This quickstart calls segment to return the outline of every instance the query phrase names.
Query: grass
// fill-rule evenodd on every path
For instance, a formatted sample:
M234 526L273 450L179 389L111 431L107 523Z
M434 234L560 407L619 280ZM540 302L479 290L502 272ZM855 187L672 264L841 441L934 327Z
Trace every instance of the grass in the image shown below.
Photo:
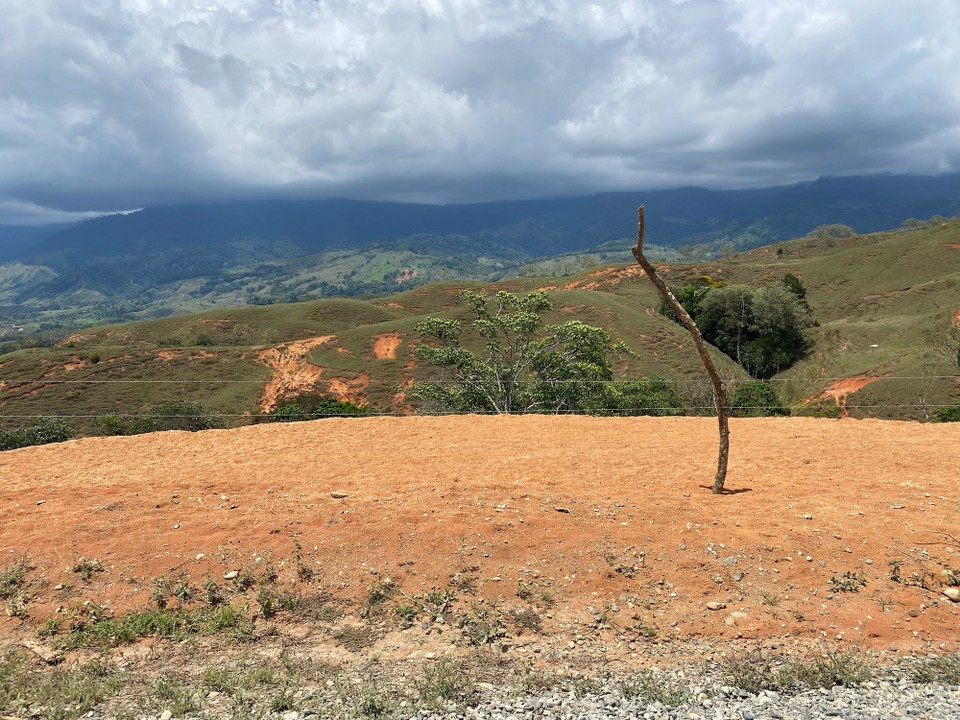
M931 683L952 686L960 686L960 655L954 654L925 659L914 671L911 678L915 683L926 684Z
M271 372L256 360L261 348L312 336L337 334L337 344L316 348L309 360L327 369L325 377L352 378L366 372L370 378L363 396L376 407L392 407L397 385L410 378L423 379L426 367L408 367L414 325L428 315L463 316L455 301L456 289L484 287L475 281L442 282L374 300L334 298L299 303L224 309L125 324L95 327L62 346L19 350L4 356L5 386L0 392L5 415L67 415L99 417L109 413L134 414L149 406L173 400L201 402L208 411L223 413L228 423L240 424L243 412L257 413L257 399ZM947 327L960 287L960 269L943 259L959 251L945 246L960 241L960 221L914 231L880 233L835 241L831 247L809 237L779 244L781 257L765 247L716 262L718 280L756 285L793 273L803 278L818 326L810 330L818 344L813 354L773 380L780 397L804 414L837 414L833 402L801 404L803 398L817 395L832 378L864 373L882 378L847 399L853 416L931 418L936 405L957 403L950 378L957 368L935 350L928 335ZM657 304L656 292L648 282L630 279L594 290L558 290L551 293L555 308L546 321L559 323L575 317L625 339L638 356L620 358L617 375L658 375L683 382L686 396L695 398L699 364L680 327L647 310ZM593 280L584 272L564 279L517 277L488 288L525 292L542 285ZM371 348L376 335L397 331L403 338L396 359L375 359ZM674 285L703 271L701 265L676 265L669 269L668 280ZM739 379L746 377L734 364L721 356L722 371ZM96 421L77 419L81 433L99 433ZM174 351L166 360L156 357L161 350Z
M195 610L157 608L125 613L116 617L100 617L77 619L66 633L60 634L58 630L51 634L59 648L69 650L81 648L94 648L105 649L126 645L148 636L180 641L203 635L219 635L227 633L234 639L241 640L251 637L253 627L245 608L241 609L226 604L215 607Z
M41 717L45 720L77 720L105 701L118 695L124 687L126 678L123 673L97 660L65 668L38 670L29 665L25 656L21 654L11 654L0 660L0 712Z
M802 659L789 659L759 651L729 657L721 664L726 683L751 693L758 693L764 690L786 691L790 692L804 689L831 688L835 686L855 686L867 681L873 676L874 668L860 651L844 651L815 652Z
M657 702L668 707L675 707L684 703L690 697L690 693L683 685L669 681L657 674L648 670L639 673L620 681L619 685L622 696L627 699L638 699L649 704Z
M466 702L472 693L472 684L469 673L463 663L447 658L443 658L424 667L421 675L416 684L416 688L419 704L428 708L438 708L450 704L458 705Z

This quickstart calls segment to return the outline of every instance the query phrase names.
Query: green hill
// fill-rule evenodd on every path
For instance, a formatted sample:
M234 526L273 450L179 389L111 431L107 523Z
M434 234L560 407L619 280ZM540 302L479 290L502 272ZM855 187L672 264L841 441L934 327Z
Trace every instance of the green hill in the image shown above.
M549 322L574 318L603 327L637 354L616 359L618 377L656 374L679 382L690 406L709 405L709 395L694 351L684 330L657 313L657 293L635 265L618 264L561 278L527 277L486 285L464 282L438 283L371 300L329 298L301 303L252 306L95 328L70 337L55 347L27 349L0 356L0 415L8 427L39 415L66 416L86 433L96 431L96 418L107 413L138 413L151 404L173 400L193 400L239 424L260 413L276 395L312 387L370 404L385 412L410 412L401 387L430 373L413 359L414 325L426 316L461 314L456 292L465 287L522 291L549 289L554 306ZM772 380L780 395L797 412L836 414L838 400L852 416L924 418L936 406L958 402L958 366L935 348L934 336L947 329L960 306L960 222L954 221L909 232L885 232L837 240L802 238L707 263L664 266L664 273L673 286L705 273L725 282L757 285L794 273L804 282L817 326L810 330L816 346L810 356ZM748 379L744 371L718 352L723 371L734 382Z

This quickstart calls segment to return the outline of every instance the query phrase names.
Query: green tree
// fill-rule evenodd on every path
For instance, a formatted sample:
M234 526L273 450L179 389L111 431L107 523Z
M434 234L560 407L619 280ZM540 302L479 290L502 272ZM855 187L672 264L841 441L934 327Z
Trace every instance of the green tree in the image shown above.
M789 410L783 405L775 391L767 381L757 380L737 385L731 400L731 414L735 417L781 416L790 414Z
M464 325L457 319L429 317L415 327L423 342L412 351L421 360L442 370L434 380L415 382L407 396L419 400L423 409L445 411L506 413L583 411L599 405L604 383L613 379L608 355L623 346L612 346L610 334L600 328L573 321L560 325L544 326L543 314L552 307L546 292L534 291L524 297L501 290L492 299L472 291L459 293L474 319L470 322L467 346L463 343Z

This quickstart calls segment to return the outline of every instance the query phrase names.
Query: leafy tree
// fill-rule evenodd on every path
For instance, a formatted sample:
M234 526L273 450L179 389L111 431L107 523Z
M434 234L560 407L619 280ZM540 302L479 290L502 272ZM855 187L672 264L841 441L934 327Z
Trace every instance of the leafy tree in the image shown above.
M807 298L807 291L799 277L791 273L786 273L781 280L781 281L786 288L795 295L802 306L809 311L810 307Z
M770 283L755 289L742 286L715 286L696 296L693 303L684 306L693 317L705 339L740 364L754 377L767 378L791 365L807 353L811 344L803 332L810 325L809 307L806 303L805 290L797 277L790 275L791 280Z
M737 385L731 400L731 414L735 417L783 416L791 413L783 405L775 391L767 381L757 380Z
M856 235L856 231L851 227L844 224L835 223L820 225L808 233L808 237L820 239L844 239Z
M464 291L459 294L472 315L470 347L483 347L479 352L463 346L464 325L457 319L429 317L415 327L423 341L412 350L418 359L443 370L436 380L415 382L407 396L421 401L426 408L445 411L505 413L582 411L602 405L603 384L613 378L608 354L623 347L612 345L610 335L600 328L573 321L560 325L544 326L543 315L552 306L545 292L534 291L524 297L501 290L492 299L472 291Z

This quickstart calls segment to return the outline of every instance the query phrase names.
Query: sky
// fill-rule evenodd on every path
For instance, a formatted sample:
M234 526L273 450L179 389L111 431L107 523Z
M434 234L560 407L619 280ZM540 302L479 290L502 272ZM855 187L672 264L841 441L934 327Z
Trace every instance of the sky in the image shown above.
M340 197L450 203L698 185L714 189L754 187L812 180L819 176L891 173L935 174L960 171L960 0L629 0L596 3L568 0L0 0L0 223L37 224L162 204L277 197Z

